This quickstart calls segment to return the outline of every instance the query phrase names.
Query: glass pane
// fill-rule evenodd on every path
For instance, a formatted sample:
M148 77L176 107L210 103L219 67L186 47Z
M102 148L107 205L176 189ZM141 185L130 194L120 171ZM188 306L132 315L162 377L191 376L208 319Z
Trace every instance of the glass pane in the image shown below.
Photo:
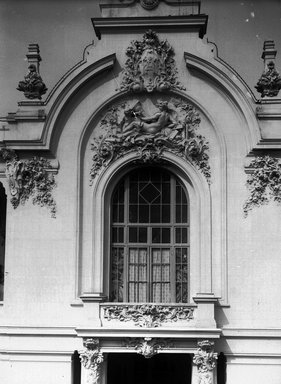
M129 253L129 260L128 273L129 277L128 286L128 297L129 301L134 302L143 301L147 301L147 290L148 286L147 281L148 277L147 254L147 248L130 248Z
M161 238L160 235L160 228L152 228L152 243L160 243L161 240L159 239Z
M129 242L134 243L138 242L137 241L137 228L135 227L130 227L129 230Z
M162 228L162 243L170 243L170 228Z
M138 211L138 207L135 205L130 205L129 208L129 221L133 223L136 223L138 221L138 217L137 213Z
M124 228L120 227L118 229L118 241L119 243L123 243L124 241Z
M170 204L170 183L166 183L162 185L162 202L165 204Z
M117 232L117 228L114 228L113 226L112 231L112 242L117 242L117 237L118 239Z
M188 302L188 273L189 269L188 260L188 248L177 248L176 251L176 301L179 302Z
M165 204L167 205L162 205L162 223L170 223L170 205L169 205Z
M123 223L124 221L124 206L125 205L121 204L119 206L119 213L118 222Z
M147 241L147 228L140 227L139 230L139 242L142 243L146 243Z
M111 279L111 291L110 300L115 301L122 302L123 300L123 285L124 257L124 249L122 248L113 248L112 253L112 258Z
M139 208L139 222L142 223L149 223L149 205L140 205Z
M151 205L151 223L160 223L160 206L158 205Z
M136 183L130 183L129 194L129 201L132 205L132 203L135 204L137 203L138 195L138 190L137 186L138 187Z
M113 205L112 216L113 223L119 222L118 221L118 205Z

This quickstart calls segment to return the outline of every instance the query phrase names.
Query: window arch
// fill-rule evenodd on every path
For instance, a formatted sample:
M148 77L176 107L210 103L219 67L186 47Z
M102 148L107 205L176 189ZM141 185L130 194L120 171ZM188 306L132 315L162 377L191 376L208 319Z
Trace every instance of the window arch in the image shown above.
M0 301L3 301L4 295L4 278L5 258L5 250L6 228L6 217L7 199L3 185L0 182Z
M175 302L188 303L189 297L189 202L187 193L181 181L172 173L164 168L148 166L132 170L120 180L113 192L111 202L111 277L110 300L118 302Z

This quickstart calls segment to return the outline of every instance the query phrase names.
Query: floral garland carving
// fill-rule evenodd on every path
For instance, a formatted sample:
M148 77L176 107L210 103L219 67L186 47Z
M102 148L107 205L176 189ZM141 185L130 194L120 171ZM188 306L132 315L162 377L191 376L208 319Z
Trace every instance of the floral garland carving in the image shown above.
M249 211L255 207L257 207L269 203L270 201L274 201L280 204L281 202L281 165L276 158L269 156L265 156L263 157L257 157L250 163L249 168L253 170L248 176L247 182L247 186L250 193L249 197L245 203L243 208L245 216L247 216Z
M33 197L32 201L34 205L45 206L50 210L52 218L56 216L56 203L52 195L52 191L56 184L53 173L48 171L51 167L50 161L42 157L34 157L30 160L19 160L17 154L13 150L5 148L1 148L0 153L1 157L6 161L6 175L9 181L9 184L11 196L10 200L13 207L17 208L21 202L23 205L32 195Z
M125 344L127 348L133 348L136 350L137 354L141 354L142 355L146 358L150 358L154 356L159 353L160 350L164 348L168 348L172 347L172 344L169 339L165 339L155 338L146 337L142 340L137 338L129 339L126 340Z
M180 306L179 307L167 306L163 306L147 304L141 305L119 305L107 307L104 308L104 318L108 320L108 321L116 319L122 322L130 321L134 322L136 326L152 328L153 327L158 327L162 325L162 323L172 322L176 322L180 320L188 321L193 319L193 308Z
M93 164L90 175L92 182L100 170L119 158L130 152L136 152L138 156L138 161L142 163L153 163L163 161L162 155L164 150L175 154L194 164L205 176L210 183L210 169L208 161L209 157L207 153L209 147L204 137L196 132L200 122L200 118L198 113L194 107L180 99L171 98L169 101L162 100L158 100L156 105L151 102L152 106L157 109L154 115L148 116L145 111L143 104L139 101L132 106L125 103L113 107L107 111L100 124L100 129L105 133L93 140L92 149L94 153L93 158Z
M88 373L87 382L90 384L97 384L99 380L101 364L102 364L104 360L103 355L100 350L99 343L98 339L89 338L84 341L84 345L85 349L79 352L80 357L82 365L87 369Z
M177 89L185 89L179 82L177 79L177 71L174 58L174 51L170 44L166 41L160 41L156 33L152 29L145 32L142 41L132 41L130 46L126 50L127 59L123 73L123 76L120 88L122 90L137 92L145 91L150 92L156 90L162 92L172 88Z
M213 384L213 372L212 372L216 365L217 353L214 353L214 343L207 340L203 340L205 341L198 342L198 349L195 354L193 360L194 364L197 365L198 373L198 384Z

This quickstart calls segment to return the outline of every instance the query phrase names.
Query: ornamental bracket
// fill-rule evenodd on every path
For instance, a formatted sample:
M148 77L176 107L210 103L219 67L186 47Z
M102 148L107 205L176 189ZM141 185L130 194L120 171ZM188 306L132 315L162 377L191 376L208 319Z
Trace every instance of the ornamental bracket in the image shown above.
M83 366L87 371L87 384L97 384L99 380L100 374L101 366L104 360L103 354L100 350L99 339L89 338L84 340L83 344L86 349L79 351L81 362Z

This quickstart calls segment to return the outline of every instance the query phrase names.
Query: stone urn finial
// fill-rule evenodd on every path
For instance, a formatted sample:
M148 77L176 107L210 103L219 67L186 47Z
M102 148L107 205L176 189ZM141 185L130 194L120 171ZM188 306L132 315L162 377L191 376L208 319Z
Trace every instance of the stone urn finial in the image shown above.
M37 99L41 100L43 94L47 93L47 89L39 73L39 64L41 60L40 52L38 44L29 44L28 48L28 52L26 56L28 63L28 73L24 76L24 80L19 82L17 90L24 92L24 96L29 99Z
M274 41L270 40L264 42L262 58L264 61L264 70L256 86L255 87L260 94L261 92L261 97L273 97L277 96L281 87L281 77L275 67L275 59L277 51L276 52Z

